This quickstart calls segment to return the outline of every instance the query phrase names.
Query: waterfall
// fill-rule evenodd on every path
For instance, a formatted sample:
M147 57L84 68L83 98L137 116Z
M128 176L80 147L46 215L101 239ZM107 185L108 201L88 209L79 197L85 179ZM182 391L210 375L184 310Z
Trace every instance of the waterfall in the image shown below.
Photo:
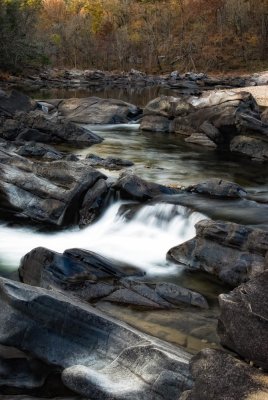
M128 207L127 203L117 202L110 206L104 214L97 222L82 230L77 228L55 233L42 233L24 228L13 228L2 225L0 229L0 261L3 269L13 270L17 268L21 257L35 247L42 246L61 253L68 248L81 248L90 250L111 258L122 261L140 268L148 274L169 274L176 270L176 266L167 263L166 254L169 249L195 236L194 224L206 217L198 212L192 212L186 207L162 203L151 205L146 205L135 211L130 219L126 217L124 213L118 212L121 206Z

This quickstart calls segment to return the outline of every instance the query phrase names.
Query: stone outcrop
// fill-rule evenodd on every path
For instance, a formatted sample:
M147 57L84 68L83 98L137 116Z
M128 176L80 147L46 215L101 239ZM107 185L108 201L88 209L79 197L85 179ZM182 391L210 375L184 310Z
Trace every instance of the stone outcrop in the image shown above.
M89 251L77 249L66 250L63 254L56 253L44 248L36 248L22 258L19 271L21 279L25 283L49 289L55 289L69 293L84 300L89 302L106 301L114 303L145 307L155 309L170 309L184 305L195 306L207 309L208 304L205 298L200 294L190 290L171 283L146 284L139 280L135 280L135 276L141 276L144 274L138 269L113 260L109 260L104 257Z
M96 309L84 303L79 302L70 296L65 296L55 291L38 288L1 278L0 283L0 302L2 311L0 315L0 343L9 346L13 346L52 366L57 366L62 372L62 380L65 386L75 392L93 400L122 400L129 399L160 400L174 398L178 398L183 391L191 388L191 380L188 369L189 355L179 348L145 335L114 319L108 317Z
M221 221L203 220L196 224L196 237L176 247L170 249L167 256L169 260L186 265L192 270L202 270L218 277L226 283L232 286L236 286L261 273L268 267L267 263L268 243L268 232L260 229L248 227L243 225Z
M37 142L51 144L65 144L77 147L88 147L96 143L100 143L103 139L88 130L78 126L71 122L63 120L57 118L53 120L49 119L47 115L41 111L32 111L28 113L19 112L10 118L6 118L0 126L0 137L9 141L26 142Z
M95 188L102 182L103 193L107 188L105 185L106 176L83 163L63 160L47 162L39 162L30 160L26 158L0 148L0 188L1 210L6 216L10 216L23 220L28 223L37 222L46 225L62 226L68 224L76 223L83 217L84 222L95 218L102 204L97 201L100 194ZM82 211L83 216L79 216L80 207Z
M141 126L141 130L146 131L173 133L178 133L187 136L186 142L200 145L222 150L229 150L264 162L267 158L268 128L265 117L263 117L253 96L249 92L220 90L222 91L205 92L199 97L183 97L161 96L151 101L146 105L142 119Z
M218 331L222 344L235 352L245 359L251 361L254 365L262 368L268 372L268 343L267 339L268 329L268 269L266 271L250 280L250 281L236 288L228 294L221 294L219 298L221 314L219 320Z
M205 349L191 360L191 372L195 382L194 388L184 393L179 400L254 400L268 400L268 375L256 369L226 353L209 349Z

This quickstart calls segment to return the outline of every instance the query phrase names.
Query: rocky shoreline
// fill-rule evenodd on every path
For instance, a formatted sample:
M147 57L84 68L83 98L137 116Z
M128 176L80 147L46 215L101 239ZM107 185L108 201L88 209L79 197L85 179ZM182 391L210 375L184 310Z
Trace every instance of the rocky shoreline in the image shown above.
M258 222L255 216L261 210L267 210L268 198L250 193L237 184L219 179L214 179L184 188L172 187L149 182L126 170L117 179L99 171L99 167L122 169L132 166L127 160L113 159L79 158L70 152L54 148L51 144L80 147L88 147L102 141L101 137L76 124L115 124L141 121L141 130L150 123L168 127L164 132L171 132L170 125L194 130L189 137L200 132L216 145L229 143L242 136L261 142L260 147L266 148L268 128L253 97L249 93L219 92L188 99L164 97L151 101L143 111L131 104L114 100L106 101L96 98L36 102L16 91L8 92L0 91L0 206L1 218L23 225L38 226L42 229L58 230L68 226L85 227L100 217L109 202L119 198L132 201L134 208L128 203L129 219L135 212L135 207L145 204L166 203L187 205L191 209L195 209L195 198L203 199L208 209L205 214L212 218L197 222L195 238L169 250L167 257L187 269L192 274L202 271L217 278L233 290L219 296L220 313L217 330L223 348L218 350L206 349L194 357L182 348L147 335L102 311L100 305L108 303L154 310L185 309L198 313L211 307L210 302L198 292L169 282L148 283L139 269L82 249L67 249L61 254L45 248L36 248L24 256L19 267L19 281L0 277L0 399L23 399L46 398L102 400L187 400L224 399L229 400L268 399L268 349L267 344L268 264L268 225L261 217ZM215 202L235 202L237 207L246 206L254 216L255 223L243 225L227 220L214 220ZM266 151L252 150L251 157L266 161Z
M137 87L162 86L167 88L174 89L190 94L198 94L205 90L244 87L266 85L268 82L268 72L256 73L251 75L235 76L210 76L204 73L194 73L196 72L181 73L177 71L161 75L148 75L140 71L133 69L128 72L110 72L98 70L75 70L53 69L48 69L41 72L37 72L29 73L25 76L6 76L0 83L3 88L22 87L35 89L42 88L81 88L98 87Z

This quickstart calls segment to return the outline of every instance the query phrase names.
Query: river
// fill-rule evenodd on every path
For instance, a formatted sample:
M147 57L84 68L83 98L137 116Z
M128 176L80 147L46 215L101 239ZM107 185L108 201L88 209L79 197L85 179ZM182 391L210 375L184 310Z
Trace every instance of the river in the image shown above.
M185 198L182 206L164 203L142 206L129 221L121 211L123 204L127 209L128 205L118 201L110 205L100 220L83 230L75 229L51 233L42 233L33 229L0 225L0 270L2 275L14 275L22 256L35 247L42 246L62 253L65 249L78 247L94 251L111 258L134 265L144 271L146 281L171 281L200 292L209 300L210 310L199 310L184 308L177 310L158 312L136 310L103 303L99 307L109 314L124 320L148 333L185 347L190 351L195 352L208 345L217 347L216 322L218 312L217 295L229 289L211 277L204 274L193 274L185 271L184 267L171 264L166 261L166 253L170 248L195 236L195 223L205 218L219 218L247 224L258 224L268 228L267 205L260 206L253 201L232 201L227 204L215 200L208 202L205 198L189 204ZM134 127L116 127L107 127L97 130L99 135L106 139L100 144L84 150L71 150L83 157L91 153L104 157L113 156L127 159L136 163L131 169L141 177L160 183L185 186L214 177L225 179L238 183L251 192L261 194L268 191L268 168L236 157L205 149L186 143L178 135L149 133L143 134ZM117 176L119 172L104 172L110 175ZM133 96L127 100L134 101ZM39 99L43 94L38 92ZM43 97L47 97L49 93L45 93ZM93 129L97 127L87 127Z

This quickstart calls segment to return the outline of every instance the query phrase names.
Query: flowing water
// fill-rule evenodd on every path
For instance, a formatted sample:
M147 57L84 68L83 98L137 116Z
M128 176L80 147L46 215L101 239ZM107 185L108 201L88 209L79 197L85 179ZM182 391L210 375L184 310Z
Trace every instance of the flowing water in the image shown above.
M53 233L41 233L33 229L0 225L0 274L9 274L17 269L21 257L35 247L42 246L60 252L70 248L78 247L91 250L138 267L147 273L144 278L148 282L163 281L171 281L200 292L209 300L210 310L182 308L178 310L152 312L137 310L127 307L121 307L105 303L98 305L104 311L156 336L183 346L194 352L207 345L216 346L217 341L216 328L216 318L218 314L217 295L228 289L211 277L200 273L189 273L183 267L171 264L166 261L166 253L172 247L189 239L195 235L194 224L204 218L219 218L249 224L263 224L268 228L267 205L247 200L226 203L214 200L209 203L207 199L193 198L178 199L178 206L166 203L142 206L129 221L122 212L122 205L126 208L132 206L118 201L110 206L100 220L83 230L74 229ZM134 162L133 171L142 177L159 183L185 186L214 177L230 180L240 184L251 192L265 197L268 190L268 168L259 164L254 164L242 159L186 143L178 135L149 133L144 135L134 126L108 127L96 130L105 140L100 144L84 150L73 150L83 158L90 153L105 157L110 156L124 158ZM109 175L118 175L118 172L104 171ZM63 97L52 92L49 97ZM148 99L140 99L138 104L144 104ZM117 94L109 93L110 97L121 97ZM150 93L150 99L157 96ZM97 127L88 127L95 131Z

